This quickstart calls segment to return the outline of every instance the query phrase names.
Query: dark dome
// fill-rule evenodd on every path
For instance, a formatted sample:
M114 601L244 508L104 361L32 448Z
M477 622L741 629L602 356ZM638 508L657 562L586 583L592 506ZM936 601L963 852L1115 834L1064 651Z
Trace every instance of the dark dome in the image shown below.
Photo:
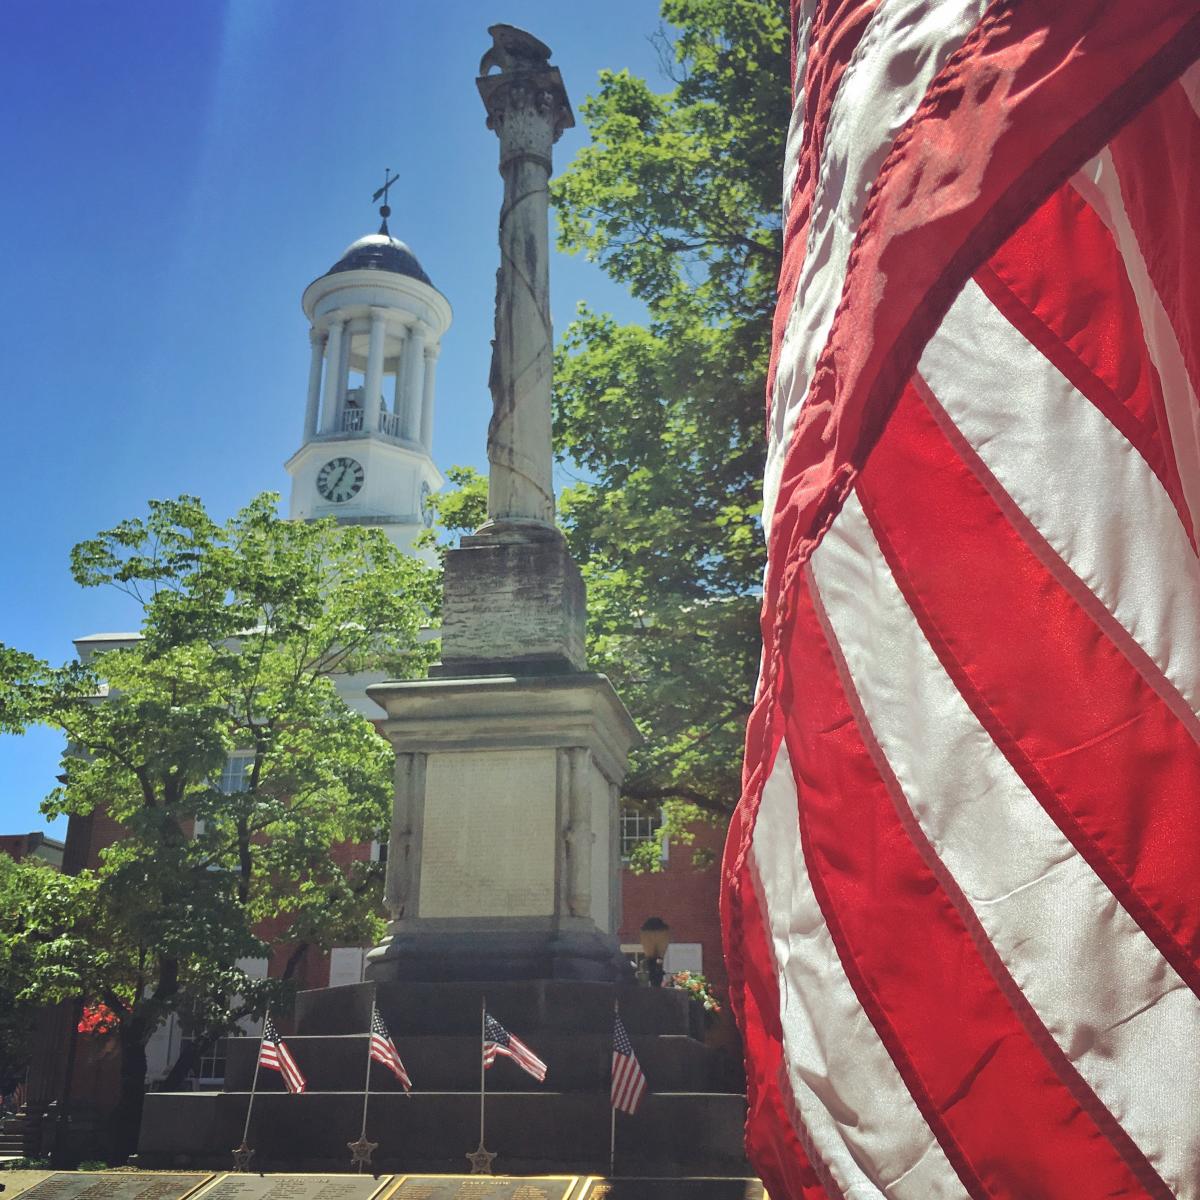
M399 240L381 232L360 238L349 246L338 261L329 269L328 274L357 270L377 270L391 272L417 279L432 287L431 281L408 246Z

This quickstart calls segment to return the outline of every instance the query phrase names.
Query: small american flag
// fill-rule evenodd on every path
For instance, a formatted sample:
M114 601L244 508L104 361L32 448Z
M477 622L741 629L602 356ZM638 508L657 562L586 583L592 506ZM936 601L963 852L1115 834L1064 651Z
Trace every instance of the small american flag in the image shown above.
M611 1094L611 1104L615 1108L632 1115L637 1111L646 1089L646 1078L635 1055L631 1040L618 1013L614 1018Z
M274 1026L271 1018L267 1014L264 1025L260 1047L259 1065L271 1070L278 1071L282 1076L288 1091L295 1094L304 1092L306 1088L306 1081Z
M547 1065L527 1045L514 1035L508 1032L498 1021L489 1014L485 1014L485 1035L483 1047L484 1068L490 1068L498 1055L509 1057L520 1067L540 1082L544 1081L547 1073Z
M407 1092L411 1092L412 1088L411 1080L392 1040L390 1034L377 1009L373 1005L372 1012L370 1042L370 1058L382 1064L389 1069Z

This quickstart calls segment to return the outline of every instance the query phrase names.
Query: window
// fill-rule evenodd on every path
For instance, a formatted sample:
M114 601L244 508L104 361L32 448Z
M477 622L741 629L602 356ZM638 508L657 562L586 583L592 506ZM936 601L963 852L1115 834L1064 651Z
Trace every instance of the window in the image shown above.
M217 782L217 789L226 795L244 790L247 785L254 759L254 753L250 751L237 751L228 755ZM206 824L203 818L197 818L194 823L194 836L199 836L205 832Z
M620 818L620 852L622 861L627 863L636 846L644 842L659 838L662 825L661 813L647 813L639 809L629 807L621 809ZM661 840L661 858L664 862L667 857L666 840L664 836Z
M254 760L254 753L250 751L236 751L228 755L218 782L218 788L224 795L242 791L247 787Z
M211 1045L207 1053L201 1054L193 1064L189 1076L193 1090L218 1090L223 1086L225 1077L227 1041L223 1037ZM180 1052L183 1053L192 1043L193 1039L184 1035L180 1042Z

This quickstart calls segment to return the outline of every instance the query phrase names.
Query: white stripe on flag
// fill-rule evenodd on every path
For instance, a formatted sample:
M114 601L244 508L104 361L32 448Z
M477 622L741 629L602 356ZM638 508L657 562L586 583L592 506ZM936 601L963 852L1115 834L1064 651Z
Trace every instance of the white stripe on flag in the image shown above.
M1122 260L1137 304L1147 350L1158 372L1174 455L1194 531L1200 532L1200 405L1185 363L1176 332L1154 286L1122 199L1120 184L1111 154L1107 149L1083 167L1071 180L1071 185L1109 229Z
M1200 63L1196 63L1180 77L1180 83L1194 110L1200 117Z
M1200 712L1200 566L1172 503L1151 468L1110 421L996 310L976 283L969 281L922 355L919 370L940 405L1018 507L1068 567L1134 639L1196 714ZM1154 587L1136 586L1142 580L1154 580Z
M778 969L785 1070L791 1093L817 1154L828 1166L842 1192L856 1200L886 1196L890 1200L968 1200L968 1194L917 1107L847 979L812 888L800 849L795 784L786 747L781 747L762 796L752 840L753 870ZM882 1180L882 1192L867 1175Z
M1008 971L1062 1050L1181 1200L1200 1196L1200 1132L1193 1118L1200 1104L1200 1003L1045 812L967 706L930 647L892 577L856 496L852 494L812 559L814 578L866 719L916 821L960 889Z
M795 39L795 70L793 80L793 104L785 148L782 213L785 224L790 210L800 163L800 152L804 135L804 87L807 57L811 30L812 16L816 6L816 0L803 0L794 21Z
M872 184L899 131L917 109L934 76L975 25L986 6L981 0L883 0L872 16L843 75L829 112L802 269L780 350L769 428L768 462L765 471L763 521L768 532L773 518L787 447L809 388L813 368L825 343L841 297L849 254Z

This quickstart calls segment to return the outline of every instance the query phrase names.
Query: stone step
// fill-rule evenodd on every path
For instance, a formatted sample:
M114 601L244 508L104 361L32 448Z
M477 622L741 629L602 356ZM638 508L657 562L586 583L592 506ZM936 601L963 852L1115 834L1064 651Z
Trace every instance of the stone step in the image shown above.
M478 1031L468 1036L395 1037L396 1046L415 1087L423 1091L473 1091L479 1086L480 1042ZM544 1031L528 1037L529 1046L548 1064L548 1085L556 1092L600 1091L609 1085L612 1053L611 1034L578 1034ZM687 1036L633 1036L633 1044L651 1090L675 1092L706 1091L719 1086L720 1058L701 1043ZM363 1034L334 1037L288 1036L285 1042L312 1090L361 1091L364 1083L368 1038ZM257 1038L241 1038L228 1041L224 1090L249 1091L260 1042ZM543 1091L547 1088L502 1056L488 1072L487 1089L499 1092ZM391 1073L379 1063L371 1064L372 1088L385 1092L399 1087ZM274 1071L260 1072L258 1088L264 1091L284 1091L281 1077Z
M727 1177L749 1175L741 1144L745 1105L740 1095L649 1093L635 1117L617 1114L617 1173L653 1176L706 1175ZM607 1171L611 1109L607 1093L541 1093L488 1094L486 1147L498 1155L493 1168L500 1173L602 1173ZM479 1094L424 1092L407 1096L390 1092L371 1095L367 1136L378 1144L373 1167L384 1172L459 1173L479 1139ZM256 1151L254 1166L258 1170L325 1171L345 1169L350 1159L345 1143L358 1139L362 1118L361 1096L350 1093L311 1092L299 1095L263 1094L256 1096L248 1142ZM246 1093L152 1093L146 1097L138 1155L139 1166L229 1169L232 1149L241 1142L249 1097Z
M703 1013L681 990L571 981L544 980L520 982L466 983L368 983L300 992L296 1002L296 1033L307 1035L355 1034L368 1029L371 1003L375 1000L393 1036L424 1034L469 1035L479 1030L481 1001L485 995L489 1012L522 1039L545 1030L611 1035L614 1000L619 1001L622 1020L630 1034L671 1034L703 1037Z

